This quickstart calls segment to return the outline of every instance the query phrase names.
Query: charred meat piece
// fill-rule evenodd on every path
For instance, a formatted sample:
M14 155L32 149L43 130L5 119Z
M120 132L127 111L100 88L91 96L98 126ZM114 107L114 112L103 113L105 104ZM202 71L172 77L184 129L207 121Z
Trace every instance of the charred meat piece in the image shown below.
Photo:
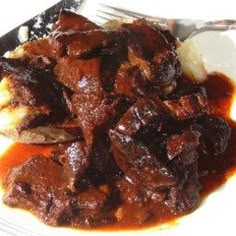
M201 139L204 144L205 144L204 147L209 154L212 154L216 156L221 154L224 153L227 147L231 134L231 129L227 123L222 119L217 117L211 116L204 116L200 118L199 118L195 124L193 124L192 129L197 131L201 133Z
M183 96L177 100L168 100L164 101L164 103L168 108L175 118L179 120L183 120L198 117L205 114L209 113L209 109L208 102L206 98L206 97L199 93L195 94L194 94Z
M168 156L169 160L173 160L174 158L187 153L195 149L199 146L199 141L200 133L199 133L195 131L185 131L181 134L177 135L173 135L168 138L167 143L167 158Z
M156 101L154 102L153 100L146 98L140 98L134 105L130 107L128 111L125 113L117 124L116 127L117 132L131 137L135 135L140 131L144 130L145 129L154 129L159 130L161 129L165 119L165 121L167 121L169 117L161 101Z
M58 80L73 91L77 91L80 89L78 86L83 86L87 87L87 85L82 83L81 81L85 81L86 80L81 80L82 77L85 77L93 79L96 78L98 79L100 75L100 66L101 62L100 58L95 58L87 60L83 60L71 58L67 56L59 59L58 63L55 68L54 71L57 76Z
M60 13L58 21L54 24L53 28L53 32L54 34L60 32L68 32L66 31L73 32L86 31L90 30L99 29L101 28L94 23L87 19L87 18L72 12L66 11L65 10Z
M139 66L145 75L147 79L151 81L153 84L158 86L162 88L166 88L169 86L174 87L169 90L172 91L175 86L175 81L180 75L181 71L180 64L178 60L177 56L171 45L169 45L167 40L162 32L157 28L148 23L144 20L138 20L130 24L123 24L122 27L126 30L128 37L128 57L131 64L134 65ZM163 89L162 93L166 94L167 90Z
M113 153L116 161L118 165L130 181L131 182L143 187L144 189L151 190L155 190L160 187L165 186L169 186L174 185L175 181L173 174L164 162L159 158L153 154L141 143L126 135L116 132L118 131L110 130L109 136L110 136Z

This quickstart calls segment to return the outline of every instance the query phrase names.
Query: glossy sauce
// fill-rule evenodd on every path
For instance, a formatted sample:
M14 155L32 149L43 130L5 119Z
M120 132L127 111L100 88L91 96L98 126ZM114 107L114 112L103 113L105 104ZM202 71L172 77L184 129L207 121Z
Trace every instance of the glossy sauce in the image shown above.
M218 73L210 74L208 80L205 84L211 109L211 113L222 117L227 120L232 130L230 142L227 150L222 157L218 157L214 164L208 160L202 161L200 165L200 169L204 175L200 179L202 186L203 186L201 192L202 198L217 188L224 183L230 175L235 172L236 168L236 123L231 120L229 116L235 90L234 86L228 78L223 75ZM15 144L0 158L0 178L2 179L10 169L21 164L30 157L41 154L49 156L50 152L58 145L37 145ZM126 213L125 222L121 222L113 226L107 227L104 229L140 229L140 225L135 226L134 222L132 222L132 216L135 211L134 205L122 205L122 207ZM172 213L163 208L163 214L159 212L159 217L154 217L154 220L141 226L142 227L152 226L167 222L176 218ZM161 209L153 205L149 207L155 212L155 209ZM132 225L132 227L128 226Z
M213 191L221 185L226 182L227 179L235 173L236 169L236 147L235 149L236 141L236 123L230 117L231 109L235 95L236 90L235 86L231 81L231 80L222 74L218 73L214 73L209 75L206 83L205 84L207 91L211 113L223 118L227 121L231 128L231 137L226 152L220 157L215 157L216 159L214 162L204 161L201 164L201 168L207 171L206 175L202 176L200 179L203 186L201 193L203 197Z

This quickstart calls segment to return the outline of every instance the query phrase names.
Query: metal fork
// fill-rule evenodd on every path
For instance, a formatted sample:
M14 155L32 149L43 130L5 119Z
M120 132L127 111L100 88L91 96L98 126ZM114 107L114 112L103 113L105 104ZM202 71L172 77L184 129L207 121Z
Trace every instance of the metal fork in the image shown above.
M184 41L185 39L190 38L202 32L207 31L222 31L236 29L236 20L228 20L212 21L208 21L189 19L169 19L156 16L147 15L137 12L102 4L99 4L96 15L97 21L100 24L106 23L108 21L114 20L121 21L125 19L132 20L138 19L140 18L144 18L155 23L157 23L161 26L169 30L175 37L179 38L180 41Z

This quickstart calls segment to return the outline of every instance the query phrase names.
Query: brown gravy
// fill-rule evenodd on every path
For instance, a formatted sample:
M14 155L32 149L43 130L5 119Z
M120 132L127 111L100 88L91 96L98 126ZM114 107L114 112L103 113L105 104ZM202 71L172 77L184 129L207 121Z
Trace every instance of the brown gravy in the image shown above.
M222 117L227 120L231 127L232 131L230 142L227 150L224 154L224 158L218 158L219 161L213 165L207 161L203 161L200 165L201 170L202 168L204 174L201 178L202 188L201 195L204 197L224 183L235 171L236 167L236 150L234 146L236 143L236 123L229 118L231 105L232 105L235 89L230 79L219 73L210 74L208 81L204 84L206 86L212 113ZM29 158L36 155L43 154L47 157L56 145L37 145L15 144L10 147L0 159L0 179L3 179L9 169L19 165ZM126 222L121 222L113 226L104 229L134 229L134 222L131 222L133 218L131 213L136 209L130 205L123 205L122 207L130 214L125 218ZM155 217L155 221L145 224L144 227L157 225L174 219L175 217L169 212L163 211L164 214L160 217ZM137 229L140 229L140 225L137 224ZM151 206L155 212L155 206Z

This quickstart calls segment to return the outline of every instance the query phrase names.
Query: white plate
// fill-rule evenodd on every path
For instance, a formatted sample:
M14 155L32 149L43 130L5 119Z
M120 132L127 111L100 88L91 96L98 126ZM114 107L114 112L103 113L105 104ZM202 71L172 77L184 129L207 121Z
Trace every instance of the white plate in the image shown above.
M7 207L0 201L0 236L12 235L21 236L73 236L78 235L83 236L92 235L90 236L101 235L127 235L144 236L148 235L163 236L196 236L208 234L213 235L236 235L235 218L233 215L236 210L236 176L233 176L222 186L216 191L212 193L208 196L197 210L192 213L177 220L175 224L168 225L168 224L158 227L150 228L146 230L122 232L112 231L113 232L85 231L77 230L66 228L54 228L47 226L42 223L35 217L29 213L18 209L11 209ZM209 32L198 35L194 39L195 45L202 54L208 72L217 71L223 72L236 82L236 31L229 31L227 32ZM83 13L88 16L94 16L95 6L90 4L83 9ZM9 144L7 139L0 138L0 143L1 151ZM146 1L142 1L143 5L147 14ZM231 113L236 114L236 106L235 111ZM120 0L117 4L121 5ZM0 190L0 199L2 194Z

